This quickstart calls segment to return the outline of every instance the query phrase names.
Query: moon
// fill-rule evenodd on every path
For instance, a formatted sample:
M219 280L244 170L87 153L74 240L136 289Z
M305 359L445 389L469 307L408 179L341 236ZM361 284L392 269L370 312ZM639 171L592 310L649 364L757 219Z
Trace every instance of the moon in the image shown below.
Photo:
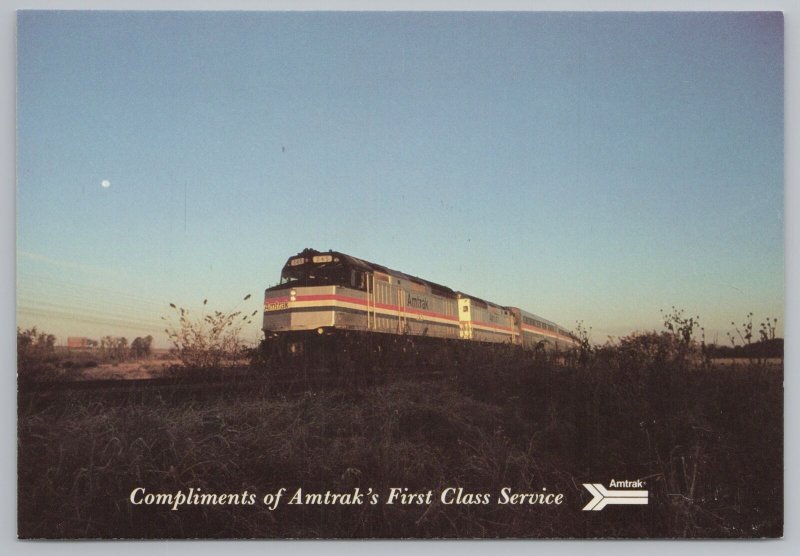
M110 186L111 185L109 180L105 179L101 181L101 186L104 188L109 188Z

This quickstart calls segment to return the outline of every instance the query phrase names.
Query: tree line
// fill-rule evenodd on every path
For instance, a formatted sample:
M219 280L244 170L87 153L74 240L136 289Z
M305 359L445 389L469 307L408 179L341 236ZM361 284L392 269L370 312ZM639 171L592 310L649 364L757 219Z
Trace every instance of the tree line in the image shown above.
M68 356L62 351L56 349L56 336L34 327L27 329L17 328L17 350L18 370L22 374L50 369L59 366L67 356L72 358L80 352L70 352ZM131 343L126 337L106 335L99 340L89 340L86 345L90 349L89 353L92 359L117 362L133 359L147 358L151 355L152 349L153 336L136 337ZM96 365L97 361L92 362Z

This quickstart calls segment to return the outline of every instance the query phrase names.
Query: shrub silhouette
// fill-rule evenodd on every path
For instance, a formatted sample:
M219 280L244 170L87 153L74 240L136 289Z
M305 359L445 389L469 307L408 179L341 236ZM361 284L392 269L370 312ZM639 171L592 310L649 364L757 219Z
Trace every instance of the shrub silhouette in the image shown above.
M258 310L244 316L240 310L206 312L195 318L189 310L170 302L170 307L174 310L177 322L170 321L170 326L164 329L185 369L208 370L218 368L224 363L241 359L245 352L245 347L239 336L244 324L250 324ZM242 300L247 301L251 297L248 293ZM209 300L205 299L203 303L204 308Z

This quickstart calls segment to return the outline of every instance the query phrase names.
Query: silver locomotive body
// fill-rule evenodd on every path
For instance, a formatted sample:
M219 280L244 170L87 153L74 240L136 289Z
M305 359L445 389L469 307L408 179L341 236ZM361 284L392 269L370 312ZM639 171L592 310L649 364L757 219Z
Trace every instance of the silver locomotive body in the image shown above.
M573 346L575 341L568 332L549 321L520 309L501 306L428 281L338 252L323 252L307 249L288 260L282 271L280 284L265 290L263 329L267 337L315 333L321 335L336 331L350 331L512 344L532 349L538 345L561 349Z
M265 291L263 328L267 334L275 333L316 330L320 335L331 329L349 330L455 339L461 337L456 294L449 289L336 252L323 253L306 250L288 261L283 271L281 284Z

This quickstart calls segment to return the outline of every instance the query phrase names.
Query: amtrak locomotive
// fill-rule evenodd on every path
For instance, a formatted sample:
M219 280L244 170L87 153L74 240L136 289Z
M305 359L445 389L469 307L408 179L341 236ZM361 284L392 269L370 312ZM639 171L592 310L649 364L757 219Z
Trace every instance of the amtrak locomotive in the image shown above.
M310 336L335 334L340 332L434 338L517 345L530 350L539 345L549 349L566 349L574 346L576 342L569 332L550 321L515 307L505 307L449 288L335 251L322 252L306 249L289 259L283 268L279 284L265 290L263 328L266 338L283 338L292 352L300 349Z

